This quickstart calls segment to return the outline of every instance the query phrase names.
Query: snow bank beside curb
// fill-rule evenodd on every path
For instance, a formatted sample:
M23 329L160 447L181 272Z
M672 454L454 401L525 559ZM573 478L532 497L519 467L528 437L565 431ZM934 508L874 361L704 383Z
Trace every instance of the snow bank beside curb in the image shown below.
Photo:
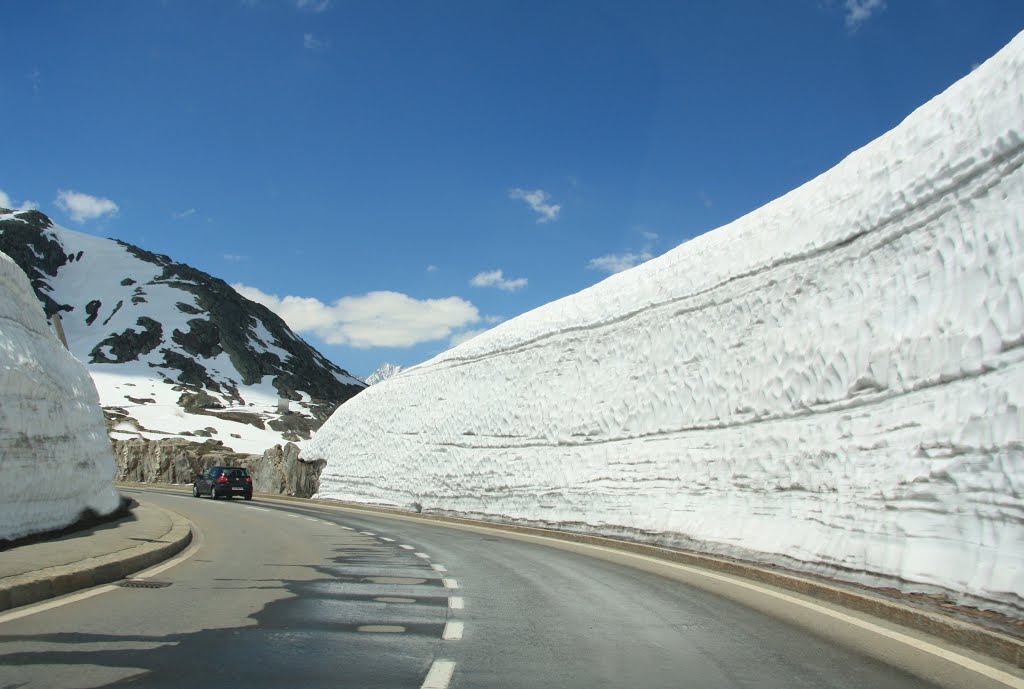
M696 547L909 590L939 589L1019 616L1024 610L1024 101L1024 34L991 60L833 169L753 213L576 295L547 304L364 392L339 408L306 450L307 458L329 460L321 478L321 496L548 524Z
M113 486L114 462L96 389L84 366L65 350L49 329L41 307L23 271L6 255L0 252L0 539L14 539L34 533L58 529L75 521L86 508L105 515L118 507L119 499Z

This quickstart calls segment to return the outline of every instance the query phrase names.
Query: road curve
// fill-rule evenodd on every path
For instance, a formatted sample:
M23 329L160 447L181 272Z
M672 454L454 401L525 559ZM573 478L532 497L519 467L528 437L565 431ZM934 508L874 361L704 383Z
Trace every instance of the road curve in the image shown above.
M187 560L153 577L163 588L119 588L7 622L0 615L0 687L232 687L388 689L693 688L913 688L933 686L917 678L739 604L648 572L562 550L494 535L307 505L198 499L154 490L130 493L193 520L200 535Z

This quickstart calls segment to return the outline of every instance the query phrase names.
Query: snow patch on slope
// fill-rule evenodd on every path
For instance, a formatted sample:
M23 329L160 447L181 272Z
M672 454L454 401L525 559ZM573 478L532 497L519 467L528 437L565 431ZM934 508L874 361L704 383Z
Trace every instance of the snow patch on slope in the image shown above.
M267 424L284 416L277 411L278 394L270 382L272 376L267 376L261 384L240 388L245 400L245 404L226 404L215 413L243 412L263 420L265 428L261 429L251 424L210 415L201 415L188 412L177 403L181 393L168 383L156 378L142 367L134 368L122 365L117 367L92 366L91 374L101 399L108 405L124 411L132 418L118 423L110 430L110 437L115 440L176 438L201 442L206 438L223 441L224 445L239 453L260 454L270 447L283 443L282 433L272 429ZM298 404L293 403L294 414L304 412ZM297 441L297 445L302 446L305 441Z
M1023 34L986 64L833 169L755 212L580 293L514 319L355 397L337 410L303 454L329 460L321 478L321 496L447 511L681 544L914 590L937 589L1019 615L1024 607L1024 42Z
M119 499L111 483L116 469L96 390L84 366L66 351L49 329L42 310L23 271L5 254L0 253L0 461L0 539L14 539L31 534L60 528L74 522L86 508L105 515L118 507Z
M260 453L271 446L306 436L333 407L331 399L321 399L332 391L334 381L360 388L365 386L334 365L285 328L275 328L269 311L231 299L228 287L211 276L203 283L182 279L201 272L131 246L49 224L49 218L0 212L1 232L14 232L47 223L41 234L50 256L35 253L41 264L35 270L42 295L64 309L61 314L70 349L92 373L103 405L115 419L112 438L216 440L239 452ZM302 400L294 400L287 418L278 413L277 401L283 387ZM184 404L178 398L202 390L209 396L200 403ZM258 374L274 370L281 378L264 375L261 383ZM333 384L315 386L317 375ZM8 239L6 246L21 248L17 240ZM196 291L180 288L188 283L202 288ZM210 311L211 302L217 305L217 315ZM309 391L293 389L305 385Z

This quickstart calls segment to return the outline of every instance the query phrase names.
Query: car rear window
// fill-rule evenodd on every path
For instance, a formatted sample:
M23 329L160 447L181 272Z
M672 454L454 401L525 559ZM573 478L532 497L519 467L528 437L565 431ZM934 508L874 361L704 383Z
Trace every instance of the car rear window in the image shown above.
M248 476L247 470L243 469L232 469L227 472L229 477L233 479L244 478Z

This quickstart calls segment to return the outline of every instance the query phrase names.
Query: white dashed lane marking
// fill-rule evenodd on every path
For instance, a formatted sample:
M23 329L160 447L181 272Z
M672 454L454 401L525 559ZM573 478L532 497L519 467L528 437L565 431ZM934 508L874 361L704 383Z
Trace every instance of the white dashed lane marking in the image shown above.
M454 596L448 598L448 604L449 608L455 610L464 609L465 605L463 598L458 596Z
M464 622L457 620L451 620L446 623L442 636L442 639L448 641L461 640L463 636L464 626Z
M359 532L364 535L371 536L375 536L376 534L372 532L364 531Z
M455 662L448 660L435 660L432 665L420 689L447 689L455 669Z
M442 573L447 572L447 568L443 565L439 564L431 564L431 568L436 571Z
M409 545L405 545L403 544L399 546L400 548L408 550L414 550L414 547Z
M381 540L387 542L394 542L394 539L389 538L381 536L380 539Z
M418 552L414 554L417 555L415 556L425 559L430 559L430 555L420 552Z
M452 578L443 578L442 582L445 588L450 589L458 589L459 587L457 580Z
M407 630L404 626L398 625L364 625L357 627L356 631L363 633L403 633Z

